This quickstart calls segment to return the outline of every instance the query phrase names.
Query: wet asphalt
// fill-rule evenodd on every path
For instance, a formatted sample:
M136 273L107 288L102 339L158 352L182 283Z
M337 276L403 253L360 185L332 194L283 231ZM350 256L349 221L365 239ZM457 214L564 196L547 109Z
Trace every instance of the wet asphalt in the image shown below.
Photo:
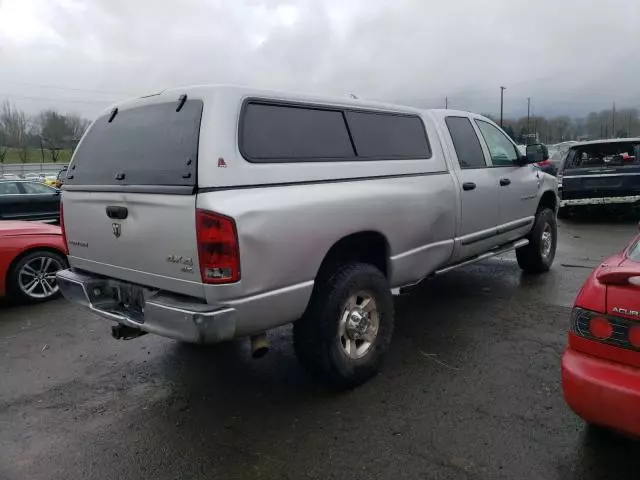
M572 479L579 480L640 478L640 443L590 429L566 407L562 399L559 368L573 298L592 267L613 252L621 249L637 231L635 221L609 219L606 215L595 220L586 218L560 223L560 241L553 271L540 277L522 276L512 254L445 275L396 300L396 332L384 371L365 386L347 393L336 393L314 383L297 363L292 350L290 327L271 332L272 351L262 360L251 360L246 342L207 347L188 346L150 335L125 343L110 339L108 323L60 299L40 306L15 307L0 304L0 479L340 479Z

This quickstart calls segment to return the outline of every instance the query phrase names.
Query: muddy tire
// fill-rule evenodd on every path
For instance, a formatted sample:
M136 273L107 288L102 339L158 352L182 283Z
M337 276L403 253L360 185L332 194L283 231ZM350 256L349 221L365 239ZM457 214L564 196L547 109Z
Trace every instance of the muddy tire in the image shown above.
M314 376L334 387L342 389L351 389L367 381L379 371L390 343L393 331L394 315L393 299L387 279L377 268L369 264L356 263L343 266L325 279L318 279L311 301L303 317L294 324L293 331L295 351L301 363Z
M516 250L516 255L519 266L524 272L536 274L546 272L550 269L555 257L557 242L557 226L556 217L553 211L547 208L543 208L537 212L533 228L527 237L529 244Z

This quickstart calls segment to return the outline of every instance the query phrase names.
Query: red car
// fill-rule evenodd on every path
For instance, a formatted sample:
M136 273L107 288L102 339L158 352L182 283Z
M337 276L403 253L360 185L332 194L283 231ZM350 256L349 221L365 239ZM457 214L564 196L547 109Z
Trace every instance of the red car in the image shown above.
M565 400L574 412L589 423L615 430L636 437L640 437L640 235L624 251L606 260L593 271L578 294L572 314L567 347L562 358L562 383Z
M36 222L10 221L0 221L0 297L6 296L8 299L20 302L39 302L53 298L59 294L55 275L58 270L67 268L66 251L60 227Z

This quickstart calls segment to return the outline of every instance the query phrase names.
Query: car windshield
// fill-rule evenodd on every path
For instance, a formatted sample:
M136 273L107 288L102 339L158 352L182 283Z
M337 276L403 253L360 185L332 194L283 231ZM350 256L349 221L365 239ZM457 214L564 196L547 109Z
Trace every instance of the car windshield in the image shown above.
M640 236L629 250L627 256L630 260L632 260L636 262L640 262Z

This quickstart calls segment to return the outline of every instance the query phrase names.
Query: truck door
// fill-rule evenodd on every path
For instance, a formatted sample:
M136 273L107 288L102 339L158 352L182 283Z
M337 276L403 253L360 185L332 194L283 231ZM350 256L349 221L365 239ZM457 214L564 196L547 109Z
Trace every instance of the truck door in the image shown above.
M488 122L476 119L476 123L486 144L492 164L491 170L494 188L499 192L499 212L498 232L501 244L521 238L530 230L534 220L539 196L538 192L542 183L541 176L546 175L532 165L519 166L514 163L520 155L515 144L500 129Z
M497 244L497 225L499 221L499 204L494 177L489 166L475 130L469 118L460 116L447 116L445 120L451 143L449 151L454 153L460 169L455 171L458 179L458 186L460 190L461 208L457 237L457 246L453 261L465 259L486 251Z

